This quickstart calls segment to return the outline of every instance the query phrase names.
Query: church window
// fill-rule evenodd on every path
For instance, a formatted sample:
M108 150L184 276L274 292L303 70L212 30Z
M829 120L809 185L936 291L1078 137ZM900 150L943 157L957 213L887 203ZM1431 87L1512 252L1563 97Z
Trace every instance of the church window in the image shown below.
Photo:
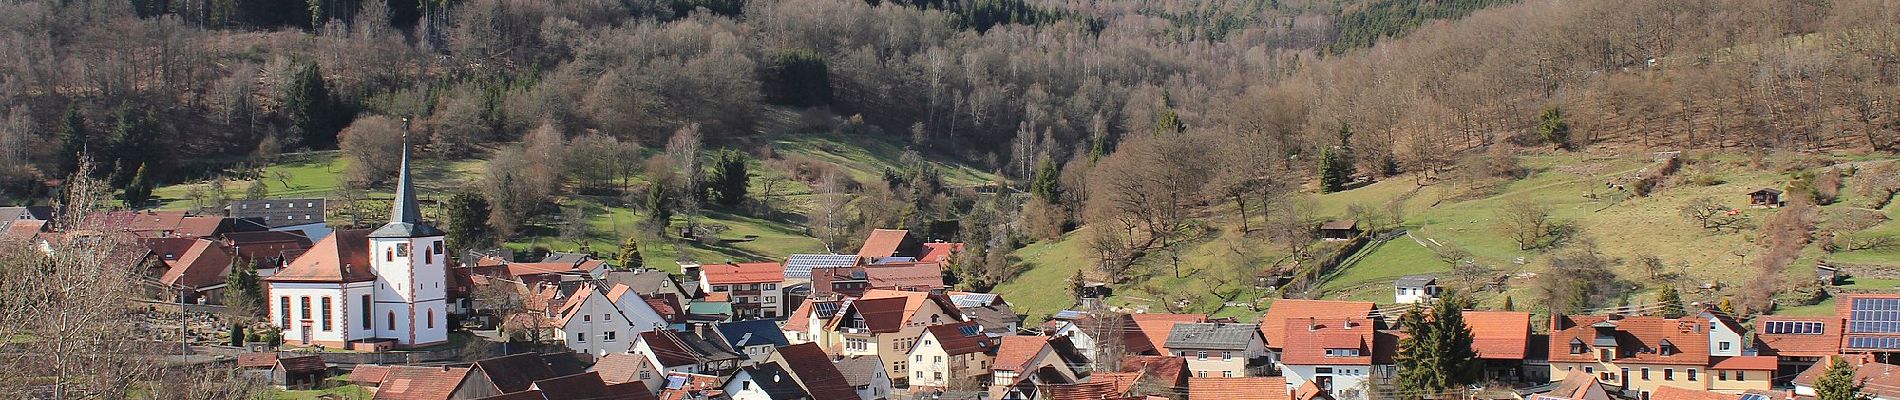
M395 249L391 248L390 249L386 249L386 261L393 261L394 256L395 256L394 250Z
M280 318L280 324L286 329L290 329L291 307L291 298L287 296L282 296L280 299L280 310L279 314Z
M426 327L432 329L434 328L435 316L433 309L428 309L427 314Z
M366 294L361 296L361 316L363 329L373 329L372 317L373 315L373 303L371 299L371 296Z
M433 264L434 253L425 251L425 264Z
M395 312L391 311L387 313L387 328L393 331L396 327L396 318L394 313Z
M312 312L311 310L312 306L310 297L306 296L301 297L300 320L310 320L312 316Z
M320 325L322 331L333 331L332 312L332 298L327 296L321 298L321 306L320 310L321 320Z

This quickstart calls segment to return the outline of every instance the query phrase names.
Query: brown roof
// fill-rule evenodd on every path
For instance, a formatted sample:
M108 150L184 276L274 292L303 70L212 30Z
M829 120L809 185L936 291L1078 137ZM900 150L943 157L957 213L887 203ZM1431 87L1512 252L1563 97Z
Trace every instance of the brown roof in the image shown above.
M327 370L327 366L320 355L306 355L308 356L290 357L282 357L278 358L277 363L283 367L286 371L295 372L314 372Z
M1569 400L1613 400L1606 389L1596 380L1595 374L1581 373L1573 373L1559 383L1557 387L1544 395Z
M1199 323L1207 321L1206 315L1196 314L1130 314L1129 317L1137 328L1138 338L1145 342L1138 346L1128 346L1132 348L1151 348L1162 354L1172 354L1164 345L1174 326L1179 323ZM1126 341L1130 335L1124 335Z
M859 299L905 298L904 310L902 321L911 321L917 313L921 311L926 303L936 303L939 309L953 319L961 319L957 312L957 308L947 295L916 291L880 289L870 289Z
M391 370L375 392L374 399L381 400L447 400L458 389L470 371L470 368L398 366L392 366Z
M807 331L811 316L814 300L808 299L801 302L795 310L787 316L787 319L782 326L783 330L790 331L803 332Z
M1141 372L1098 372L1091 375L1088 382L1068 384L1056 384L1044 385L1049 400L1089 400L1120 399L1125 398L1143 375Z
M580 263L558 262L510 263L502 265L508 275L516 277L574 271L586 271L591 272L604 266L604 260L588 260Z
M868 258L877 258L890 257L895 254L909 234L907 230L883 229L874 229L860 249L857 256Z
M1755 325L1758 341L1771 352L1764 353L1792 357L1821 357L1839 354L1842 341L1842 319L1838 317L1792 317L1769 315L1757 318ZM1814 334L1769 334L1767 328L1767 323L1772 321L1777 322L1820 322L1821 332Z
M617 400L658 400L654 393L647 388L643 382L634 381L636 382L613 383L606 386L609 398Z
M504 393L526 390L537 381L555 377L554 372L538 353L522 353L512 355L490 358L476 361L473 367L477 372L486 375L491 383Z
M1731 370L1743 370L1776 371L1778 366L1777 357L1773 356L1735 356L1733 357L1723 357L1717 360L1709 367L1710 369Z
M1323 223L1319 228L1323 230L1347 230L1354 229L1357 223L1355 219L1347 219L1345 220L1336 220Z
M781 264L774 262L759 262L757 263L732 263L701 265L701 272L709 283L717 285L780 282L784 281L784 269Z
M1029 367L1028 363L1032 361L1048 344L1049 336L1021 336L1003 336L992 365L994 370L1007 371L1022 371Z
M850 399L857 398L856 391L832 361L830 356L817 343L803 343L778 348L777 353L784 359L786 370L791 372L807 391L816 399Z
M1189 378L1188 400L1285 400L1289 399L1284 378L1280 377L1196 378Z
M548 399L607 399L607 390L606 385L597 373L588 372L579 374L536 380L532 383L533 387L541 392Z
M1366 318L1375 310L1376 306L1373 302L1282 299L1272 303L1260 322L1260 327L1267 347L1276 349L1281 348L1285 338L1286 321L1294 319L1318 318L1322 320L1340 320L1347 317Z
M221 225L224 221L224 217L208 216L184 216L180 221L173 233L174 236L200 237L211 237L217 234Z
M164 285L180 286L196 289L223 283L232 263L232 257L224 246L214 241L206 239L197 239L190 248L175 261L170 263L171 267L159 278Z
M1694 318L1668 319L1652 316L1632 316L1613 321L1604 316L1560 316L1556 319L1561 329L1554 329L1550 336L1548 358L1553 362L1595 362L1597 356L1594 352L1598 331L1593 325L1601 323L1608 326L1618 349L1616 361L1631 361L1655 364L1692 365L1707 366L1710 362L1707 323ZM1581 354L1571 354L1571 343L1579 341L1593 349ZM1664 341L1676 348L1678 352L1662 355L1660 350Z
M961 251L964 247L964 243L925 243L923 253L916 259L920 262L938 263L948 261L948 258L955 253Z
M638 373L647 362L646 358L632 353L612 352L601 357L588 371L599 373L603 381L609 383L634 382L639 381Z
M942 289L946 287L943 278L943 271L940 264L934 263L893 263L891 264L868 265L863 267L870 288L922 290Z
M367 236L370 230L338 230L314 245L310 250L299 256L279 272L264 279L273 282L357 282L374 280L375 276L371 270Z
M272 352L250 352L238 354L236 361L237 366L243 368L269 368L275 365L279 354Z
M1652 396L1657 399L1680 400L1736 400L1739 396L1735 394L1727 394L1669 386L1660 386L1653 391Z
M1530 314L1526 312L1496 311L1463 311L1464 322L1471 330L1474 338L1472 347L1478 354L1479 358L1498 360L1521 360L1525 358L1528 346L1530 331Z
M1863 393L1883 398L1893 398L1900 397L1900 365L1896 365L1874 362L1863 356L1850 356L1849 365L1853 365L1855 370L1855 380L1864 384ZM1832 359L1825 359L1808 368L1795 377L1793 382L1798 385L1813 387L1820 376L1824 374L1831 365Z
M378 365L359 365L349 371L348 377L350 382L360 385L367 386L375 386L379 384L388 376L391 371L391 367Z
M1373 356L1377 349L1374 336L1376 332L1368 319L1318 320L1288 320L1285 327L1286 343L1282 355L1282 363L1290 365L1370 365L1374 363ZM1357 349L1362 353L1359 357L1330 356L1325 353L1329 349Z
M1169 384L1177 388L1185 388L1189 375L1186 369L1186 360L1180 357L1161 355L1150 355L1148 356L1126 356L1121 359L1120 371L1126 372L1141 371L1147 376Z
M848 308L859 315L863 320L865 327L873 333L887 333L900 331L907 320L905 306L908 301L904 298L882 298L864 299L860 298L849 302ZM835 324L844 322L846 318L837 318L832 321Z
M973 322L960 322L954 323L934 325L926 328L926 332L936 338L937 344L945 351L946 355L957 355L977 353L987 353L993 351L996 346L982 330L980 326Z

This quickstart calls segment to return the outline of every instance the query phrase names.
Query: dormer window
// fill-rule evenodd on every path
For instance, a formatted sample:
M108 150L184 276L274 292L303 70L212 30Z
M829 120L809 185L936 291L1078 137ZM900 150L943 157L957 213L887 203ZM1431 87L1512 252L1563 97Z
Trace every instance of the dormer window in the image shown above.
M1356 357L1361 356L1360 349L1326 349L1326 357Z
M1679 351L1673 343L1666 339L1663 339L1659 345L1658 354L1666 356L1679 353Z
M1579 338L1574 338L1570 343L1570 354L1576 355L1577 354L1583 354L1588 351L1586 344Z

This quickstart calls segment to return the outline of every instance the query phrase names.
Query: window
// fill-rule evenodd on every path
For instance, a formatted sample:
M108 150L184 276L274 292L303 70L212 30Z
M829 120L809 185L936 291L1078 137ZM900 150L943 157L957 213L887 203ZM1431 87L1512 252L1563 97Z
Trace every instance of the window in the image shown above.
M743 381L741 382L742 390L751 390L751 381Z
M1735 371L1734 380L1740 381L1742 380L1746 380L1745 375L1745 371Z
M394 249L392 248L388 248L390 249L386 249L386 261L388 261L393 262L394 254Z
M1686 370L1687 380L1692 381L1698 381L1698 370L1691 368Z
M920 363L923 362L923 356L921 355L915 355L914 357L916 362Z
M1726 341L1722 341L1718 343L1719 350L1725 351L1730 350L1731 346L1731 342Z
M1663 371L1664 380L1669 381L1674 381L1674 368L1665 368Z
M933 379L941 381L943 378L943 373L940 371L935 371L937 372L933 372Z
M765 296L764 299L764 303L770 304L772 303L776 303L777 301L776 296Z
M723 285L715 285L711 287L713 292L723 292L727 291L727 286Z
M1593 374L1594 372L1594 367L1590 366L1585 366L1584 369L1586 373L1590 373Z
M588 340L587 339L586 333L576 333L576 342L580 343L584 343Z
M1334 372L1333 368L1329 367L1317 367L1315 370L1316 373L1321 374L1330 374Z
M644 381L644 380L648 380L651 379L651 371L642 370L641 372L640 370L640 379Z
M443 241L439 240L432 242L432 248L431 252L438 255L443 254Z
M425 264L433 264L433 259L434 253L426 251L424 252L425 256Z
M1222 360L1231 360L1232 358L1232 353L1229 351L1223 351L1221 352Z
M1208 376L1207 371L1198 371L1198 377L1203 378L1207 378Z
M604 313L603 316L603 320L606 321L612 321L612 313Z
M941 364L943 361L943 357L941 356L933 356L933 363Z
M309 296L301 296L300 320L304 320L306 321L312 319L312 304Z
M1641 368L1640 372L1642 372L1640 376L1642 380L1650 380L1649 368Z
M433 329L435 320L435 314L432 308L427 310L426 317L426 328Z
M291 327L290 321L291 315L291 299L287 296L280 297L280 324L283 328L288 329Z
M1222 373L1222 377L1227 378L1232 378L1233 376L1233 372L1231 371L1223 371Z
M583 322L591 322L591 315L583 315Z
M924 377L924 372L922 371L915 371L915 379L922 380Z
M1726 370L1718 370L1718 381L1728 381L1728 375Z
M1326 357L1356 357L1361 356L1361 351L1358 349L1326 349Z
M1196 356L1198 360L1207 360L1209 354L1205 351L1196 351Z
M777 284L771 284L769 283L764 285L763 289L766 290L773 290L777 289Z
M361 308L361 324L364 329L373 329L372 317L373 315L373 303L371 299L371 296L366 294L361 296L360 306Z
M321 314L320 330L327 332L333 330L332 313L332 298L327 296L321 298L320 311L321 309Z
M387 313L387 329L392 330L396 329L396 325L395 312L391 311Z
M272 207L272 203L264 203L265 209L271 209Z
M1581 338L1574 338L1570 343L1570 354L1582 354L1587 351L1587 347L1584 342L1579 339Z

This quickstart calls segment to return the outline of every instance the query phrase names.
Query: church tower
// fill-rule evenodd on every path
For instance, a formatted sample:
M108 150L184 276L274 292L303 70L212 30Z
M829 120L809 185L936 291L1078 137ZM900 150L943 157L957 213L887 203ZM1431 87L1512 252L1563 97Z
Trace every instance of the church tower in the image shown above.
M411 347L447 342L446 251L443 232L423 222L412 182L408 139L405 131L403 152L394 202L388 223L368 234L372 269L376 277L373 296L375 305L371 317L377 337L397 339L398 346Z

